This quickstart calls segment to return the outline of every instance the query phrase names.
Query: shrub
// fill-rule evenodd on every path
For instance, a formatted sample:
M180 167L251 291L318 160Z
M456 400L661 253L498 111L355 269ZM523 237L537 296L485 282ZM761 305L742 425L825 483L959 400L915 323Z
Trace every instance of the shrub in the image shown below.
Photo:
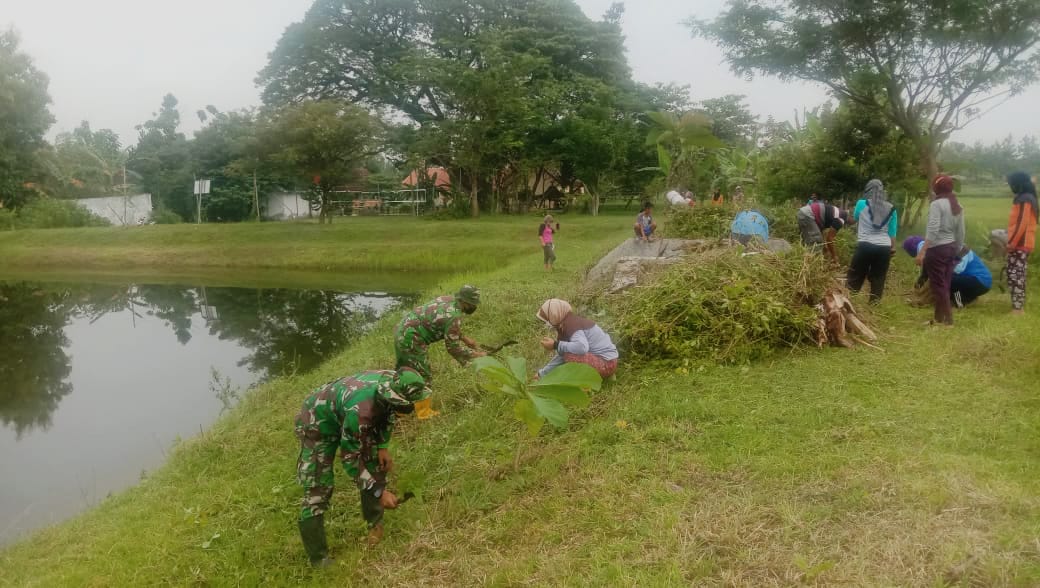
M19 209L16 214L15 227L32 229L49 228L68 228L102 226L107 226L111 224L108 220L98 216L79 206L72 201L43 198L34 201Z
M16 214L12 210L4 208L0 208L0 230L13 230L16 226L17 219Z
M151 222L158 224L179 224L183 222L183 219L174 211L167 209L158 209L152 211L151 218Z
M784 255L760 254L742 256L737 248L720 248L690 256L654 277L647 283L631 290L616 302L617 327L628 353L638 357L690 363L715 362L725 364L741 364L764 357L778 349L814 343L817 314L813 308L834 280L821 255L798 248Z
M435 220L449 220L467 218L471 216L470 199L469 195L457 192L452 192L449 198L450 202L445 206L429 214L425 215L425 218Z

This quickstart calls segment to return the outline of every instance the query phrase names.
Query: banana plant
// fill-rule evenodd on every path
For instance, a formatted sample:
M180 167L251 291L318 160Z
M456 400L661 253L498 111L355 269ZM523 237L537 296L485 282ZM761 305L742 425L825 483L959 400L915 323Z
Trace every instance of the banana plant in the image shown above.
M514 414L526 427L531 436L537 436L546 421L559 428L566 427L569 416L567 406L582 408L589 406L589 391L598 391L602 384L602 377L591 366L578 363L566 363L552 370L543 378L528 382L526 360L518 357L507 357L504 362L490 356L476 358L473 362L480 387L485 391L504 394L514 398Z
M695 169L703 157L705 151L723 148L726 144L712 134L712 119L700 113L690 112L680 116L670 112L648 112L647 116L653 124L647 135L646 145L650 147L656 147L658 158L658 167L642 168L640 171L657 171L665 177L668 184L673 184L677 176Z

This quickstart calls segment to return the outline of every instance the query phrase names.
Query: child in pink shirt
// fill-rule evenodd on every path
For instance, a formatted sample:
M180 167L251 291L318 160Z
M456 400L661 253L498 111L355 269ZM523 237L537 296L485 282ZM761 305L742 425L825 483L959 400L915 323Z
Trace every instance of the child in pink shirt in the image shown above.
M543 250L544 260L544 266L546 271L552 271L554 263L556 259L553 237L555 232L559 230L559 222L553 226L553 216L547 215L543 218L543 223L539 226L538 233Z

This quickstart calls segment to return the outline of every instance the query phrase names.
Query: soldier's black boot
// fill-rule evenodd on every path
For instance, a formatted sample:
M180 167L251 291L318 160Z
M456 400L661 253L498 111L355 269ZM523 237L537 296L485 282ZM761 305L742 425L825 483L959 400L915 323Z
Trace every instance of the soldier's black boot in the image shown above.
M309 559L312 566L319 567L323 567L328 566L331 562L331 558L328 557L328 553L323 515L318 515L311 518L299 521L299 528L302 542Z

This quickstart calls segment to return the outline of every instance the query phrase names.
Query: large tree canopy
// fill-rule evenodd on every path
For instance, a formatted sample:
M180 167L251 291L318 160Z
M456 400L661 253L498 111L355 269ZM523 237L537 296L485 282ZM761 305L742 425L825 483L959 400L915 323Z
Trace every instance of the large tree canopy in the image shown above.
M19 50L19 38L11 31L0 33L0 207L17 207L24 203L31 193L26 184L39 181L43 175L38 165L37 153L46 146L44 135L55 120L47 108L51 101L48 92L49 78L37 69L30 58Z
M690 22L696 32L719 43L733 70L743 75L762 74L820 82L840 97L869 107L891 121L917 146L924 172L930 177L938 173L936 158L940 145L954 132L976 119L1004 95L1013 94L1037 79L1040 62L1040 2L1031 0L729 0L727 8L713 22Z
M567 82L583 75L608 82L629 79L619 27L615 23L590 21L571 0L536 0L529 2L497 0L316 0L303 21L289 27L271 56L271 61L257 79L264 87L264 102L276 104L301 100L333 98L400 111L416 121L447 118L461 110L460 89L445 72L459 65L478 69L490 63L500 51L546 57L545 67L531 74L531 84L548 77Z
M632 136L630 107L651 92L631 82L619 22L624 8L614 4L601 22L589 19L572 0L385 0L316 0L304 20L288 28L259 78L266 103L276 105L310 99L341 99L382 111L406 122L413 129L396 135L408 139L404 158L441 164L453 170L457 186L484 197L503 188L506 177L517 178L516 170L548 169L567 186L580 166L586 184L597 184L611 168L623 171L633 149L613 139ZM635 112L650 110L653 105L644 100ZM613 141L575 141L576 136Z

